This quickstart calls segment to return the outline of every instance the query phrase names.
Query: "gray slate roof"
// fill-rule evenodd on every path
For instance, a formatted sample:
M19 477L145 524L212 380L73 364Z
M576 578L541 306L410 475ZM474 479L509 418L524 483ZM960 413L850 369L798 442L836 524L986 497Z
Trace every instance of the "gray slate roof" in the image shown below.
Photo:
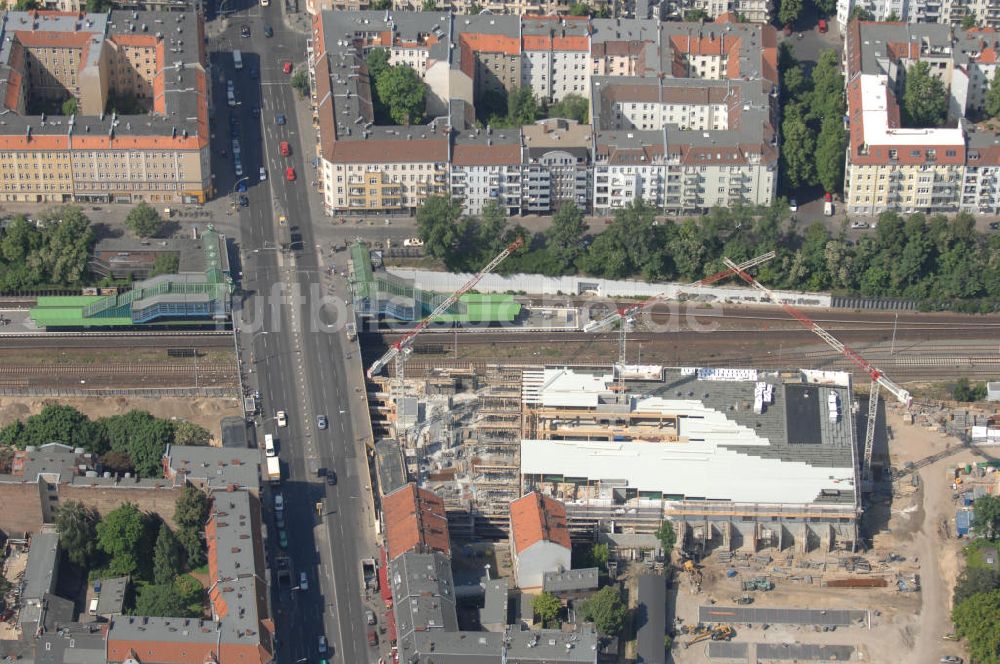
M259 467L261 459L261 450L254 448L222 448L207 446L182 446L170 445L165 452L171 474L185 475L191 481L201 484L205 484L212 489L224 489L231 485L257 492L260 486Z

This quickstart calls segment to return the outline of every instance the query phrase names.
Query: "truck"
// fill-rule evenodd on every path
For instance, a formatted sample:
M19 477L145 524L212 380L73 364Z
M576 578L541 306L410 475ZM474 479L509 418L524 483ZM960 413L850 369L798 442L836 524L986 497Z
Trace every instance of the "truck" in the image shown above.
M272 485L280 484L281 479L281 469L279 456L266 457L268 478Z
M240 50L234 50L233 52L234 66L235 70L239 70L243 68L243 64L242 55Z
M363 583L365 590L374 592L379 590L379 584L377 570L377 564L374 558L361 559L361 564Z

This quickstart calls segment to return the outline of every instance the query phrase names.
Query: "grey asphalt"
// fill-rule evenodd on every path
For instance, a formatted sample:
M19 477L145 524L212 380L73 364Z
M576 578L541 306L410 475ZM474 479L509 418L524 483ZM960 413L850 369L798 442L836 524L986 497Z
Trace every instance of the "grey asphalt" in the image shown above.
M278 662L326 660L355 663L377 661L378 653L367 646L358 560L373 554L367 463L353 418L366 407L359 385L360 373L356 352L348 363L343 334L311 323L310 307L316 298L288 296L298 288L300 293L323 292L330 285L321 281L313 225L320 222L309 191L313 170L308 160L314 137L301 135L302 117L309 117L281 69L284 60L303 66L305 38L284 26L282 0L272 0L270 7L229 5L236 13L209 26L214 91L213 170L219 195L226 196L237 183L231 160L230 111L237 115L249 206L238 211L243 297L233 316L240 321L242 360L249 385L260 389L262 406L255 438L274 432L277 437L285 476L280 490L286 501L285 515L294 588L272 588L272 603L278 628ZM268 514L270 562L280 554L273 514ZM226 82L233 79L241 103L233 109L226 105ZM281 252L278 245L289 240L293 226L301 240L294 250ZM338 482L331 487L316 475L321 466L334 472ZM292 157L282 158L277 144L284 139L293 145ZM234 70L231 49L241 49L245 67ZM288 412L288 426L278 429L274 416L279 409ZM289 164L296 169L297 180L288 183L283 174ZM320 431L315 420L322 413L330 419L328 429ZM325 635L330 650L321 654L317 641ZM252 38L239 38L240 26L250 26ZM275 286L283 284L285 296L271 297ZM277 214L287 215L288 227L278 227ZM297 586L300 573L307 575L307 590ZM259 181L258 168L267 167L268 181ZM274 38L263 37L264 24L272 26ZM277 126L276 115L285 114L288 124ZM251 80L250 69L259 71L259 80ZM254 105L262 109L259 118L251 113ZM270 509L273 495L263 502Z
M711 606L700 606L699 611L699 621L705 623L730 623L820 625L849 626L867 618L867 612L858 610L825 610L782 608L754 608Z
M756 648L756 656L758 662L781 661L808 662L847 662L852 660L855 651L854 647L846 645L827 645L772 643L757 643Z

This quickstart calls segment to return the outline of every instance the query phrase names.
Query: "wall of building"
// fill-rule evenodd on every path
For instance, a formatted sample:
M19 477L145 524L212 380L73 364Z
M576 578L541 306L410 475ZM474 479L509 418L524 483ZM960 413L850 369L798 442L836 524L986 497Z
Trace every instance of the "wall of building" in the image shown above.
M528 589L541 588L543 583L543 573L548 572L563 571L571 569L571 551L563 546L547 541L539 541L526 549L514 558L515 577L518 587L523 590Z

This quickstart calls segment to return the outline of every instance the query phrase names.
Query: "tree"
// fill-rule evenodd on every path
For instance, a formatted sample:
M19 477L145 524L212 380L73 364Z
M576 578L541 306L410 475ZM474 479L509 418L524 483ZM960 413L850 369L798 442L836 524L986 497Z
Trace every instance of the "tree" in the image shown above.
M664 555L668 560L674 548L676 541L676 535L671 522L667 520L661 522L656 533L656 537L660 542L663 549Z
M961 402L973 402L981 400L986 397L986 387L984 383L979 383L973 386L966 377L960 377L952 388L952 395L955 400Z
M945 122L948 106L948 93L941 79L931 73L929 64L925 61L918 61L906 71L902 104L903 122L905 126L916 128L939 127Z
M553 118L563 118L575 120L581 124L587 124L589 117L589 101L581 95L574 93L569 93L559 101L551 105L548 110L548 117Z
M386 107L392 120L398 124L406 125L419 122L423 116L426 92L426 85L411 67L404 65L396 65L390 67L375 80L379 98Z
M188 568L194 568L203 564L205 557L204 545L201 534L209 515L210 503L207 495L194 487L186 486L181 495L175 503L174 521L178 527L176 537L184 551Z
M967 13L962 20L961 25L964 30L970 30L978 26L975 14L971 13Z
M583 253L583 238L586 227L582 210L574 202L564 202L553 216L551 225L545 235L547 245L553 256L558 262L561 272L573 267L576 261Z
M594 623L599 633L606 636L613 637L619 634L623 626L627 609L619 593L614 587L606 586L582 603L580 610L584 619Z
M967 566L959 576L955 587L953 604L957 605L976 595L1000 589L1000 573L990 568L974 566Z
M308 75L305 70L300 70L295 72L290 81L292 87L298 91L301 98L305 99L310 95L310 87Z
M1000 76L995 72L986 95L985 102L985 112L992 118L1000 117Z
M30 11L38 9L40 5L38 0L17 0L14 4L14 9L18 11Z
M200 490L191 486L186 486L175 502L174 522L181 528L192 528L202 530L209 516L210 504L208 496Z
M895 10L892 10L889 15L885 18L885 22L900 22L900 18L898 14Z
M99 516L94 510L77 501L68 501L57 508L55 516L55 524L61 547L65 550L70 561L77 565L86 568L95 551L96 532Z
M17 420L0 429L0 445L7 447L14 448L18 447L23 448L25 445L18 443L24 432L24 424L19 420Z
M52 283L64 285L77 285L83 282L90 254L90 249L94 242L95 236L89 220L78 206L66 205L46 211L42 216L41 223L46 227L43 244L29 261L36 260L46 279Z
M600 569L606 569L609 557L609 546L605 543L595 543L591 548L590 555L594 565Z
M388 9L392 9L392 0L374 0L370 5L370 9L377 11L383 11Z
M87 0L86 7L88 13L104 13L113 7L113 0Z
M813 183L816 178L815 136L806 123L798 108L794 105L787 108L785 117L782 123L783 140L781 154L782 161L784 165L783 173L788 189L792 191Z
M61 442L73 447L81 447L90 452L99 453L107 448L102 428L89 420L82 412L70 406L54 404L48 404L39 414L28 417L25 422L23 430L17 441L19 448L29 445L38 446L53 442Z
M0 256L6 263L23 263L31 252L37 249L42 239L41 235L35 227L27 221L24 215L16 215L9 222L0 239Z
M425 198L423 203L416 213L416 219L419 237L424 243L424 248L428 255L436 258L443 259L449 256L452 249L460 237L458 223L461 218L462 207L461 202L446 195L433 195Z
M840 119L831 115L824 119L816 144L816 152L815 156L817 175L820 183L826 192L841 192L843 185L847 140L847 134Z
M156 276L166 274L176 274L179 269L179 257L177 253L173 252L160 252L155 256L153 267L150 276Z
M78 111L78 103L76 99L71 97L62 103L61 109L62 115L66 116L70 116L75 115Z
M782 93L786 101L802 99L811 90L812 84L812 79L806 75L804 68L800 65L796 64L785 71L782 76L783 84Z
M587 3L577 2L570 5L568 12L569 16L589 16L591 11L590 7Z
M111 449L127 454L134 466L137 474L141 477L162 477L162 458L167 446L174 438L173 426L169 421L156 418L147 412L134 410L122 415L113 416L103 419Z
M507 116L508 122L515 126L529 125L534 123L539 114L539 110L537 101L534 96L530 87L525 86L516 88L508 94L508 112Z
M382 48L374 48L369 53L365 60L365 64L370 77L375 81L390 68L388 49Z
M103 470L116 474L121 474L134 472L134 465L126 452L110 450L99 457Z
M954 606L952 613L957 635L967 640L970 654L973 660L980 664L1000 664L1000 589L976 595Z
M691 10L686 10L683 15L684 21L689 22L709 21L712 18L702 9L693 9Z
M1000 496L986 495L975 500L973 507L973 515L971 526L978 536L991 540L996 540L1000 535Z
M212 436L208 430L194 423L185 421L175 422L173 429L173 443L176 445L195 445L204 446L210 443Z
M859 4L854 6L849 14L849 22L854 20L865 21L875 21L874 16L870 10Z
M811 74L813 91L809 98L809 109L805 116L808 121L823 121L832 116L839 121L846 112L846 103L844 93L844 81L837 52L833 50L825 50L821 54Z
M547 592L542 592L534 598L532 604L534 612L544 626L549 624L557 618L562 607L561 601L551 593Z
M183 596L179 593L173 584L151 584L142 586L138 590L135 611L137 615L152 617L198 617L191 614Z
M183 551L179 542L166 524L161 523L154 550L153 567L153 577L156 584L165 584L172 583L177 576L183 569Z
M146 238L155 236L162 224L162 220L158 212L143 200L127 214L125 221L125 226L139 237Z
M779 21L782 25L786 25L794 23L798 19L803 7L802 0L781 0L780 7L778 15Z
M96 525L97 547L112 558L107 569L112 575L130 575L135 574L148 567L152 551L150 525L150 519L138 509L134 503L126 503L108 514Z
M422 11L429 12L436 11L437 7L435 0L423 0Z
M814 0L813 3L821 15L829 16L836 14L836 0Z

